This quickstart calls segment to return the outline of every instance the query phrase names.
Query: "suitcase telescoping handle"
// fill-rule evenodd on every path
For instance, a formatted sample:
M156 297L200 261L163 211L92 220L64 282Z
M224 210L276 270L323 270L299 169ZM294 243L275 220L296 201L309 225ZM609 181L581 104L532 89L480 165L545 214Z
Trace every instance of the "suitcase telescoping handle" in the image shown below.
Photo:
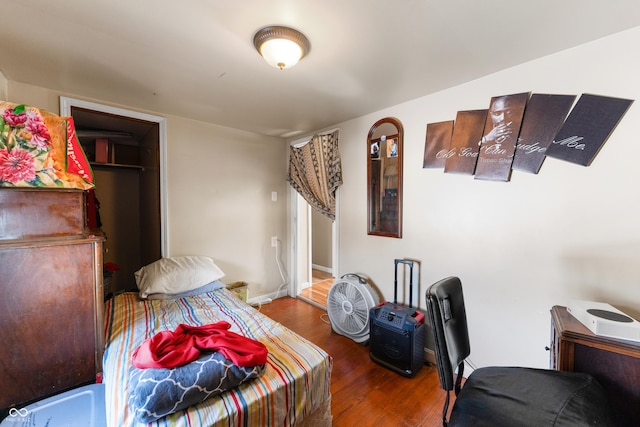
M395 269L394 276L394 304L397 304L398 284L398 264L404 264L409 265L410 269L409 297L409 307L412 307L412 302L413 268L414 262L409 260L401 259L395 259L394 262Z

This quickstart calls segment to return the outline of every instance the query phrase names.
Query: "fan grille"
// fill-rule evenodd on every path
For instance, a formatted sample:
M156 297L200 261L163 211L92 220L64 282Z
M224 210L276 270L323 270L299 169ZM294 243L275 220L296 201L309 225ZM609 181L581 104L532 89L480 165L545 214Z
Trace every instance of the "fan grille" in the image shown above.
M369 311L376 303L375 299L376 295L371 288L361 283L358 280L352 281L348 279L341 278L333 284L329 291L327 303L327 309L333 330L342 335L348 336L358 342L367 341L369 337Z

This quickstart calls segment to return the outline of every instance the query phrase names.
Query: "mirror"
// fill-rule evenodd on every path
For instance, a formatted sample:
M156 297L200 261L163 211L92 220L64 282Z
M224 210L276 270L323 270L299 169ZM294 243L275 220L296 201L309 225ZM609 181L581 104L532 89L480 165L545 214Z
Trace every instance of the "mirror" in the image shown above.
M403 130L401 122L395 118L384 118L375 123L370 129L367 140L368 234L373 235L402 238L402 180Z

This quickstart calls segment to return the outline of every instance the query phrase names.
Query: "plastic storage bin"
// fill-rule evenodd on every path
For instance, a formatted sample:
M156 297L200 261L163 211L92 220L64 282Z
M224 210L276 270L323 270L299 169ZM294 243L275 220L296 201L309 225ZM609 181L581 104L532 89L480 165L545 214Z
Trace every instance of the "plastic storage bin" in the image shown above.
M47 398L24 407L11 409L8 416L0 423L0 427L106 427L105 393L103 384L90 384Z

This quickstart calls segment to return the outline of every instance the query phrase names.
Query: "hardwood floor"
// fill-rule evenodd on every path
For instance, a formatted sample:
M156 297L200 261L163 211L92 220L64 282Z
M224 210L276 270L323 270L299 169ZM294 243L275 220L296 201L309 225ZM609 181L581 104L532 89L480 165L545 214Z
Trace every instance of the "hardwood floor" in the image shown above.
M414 378L406 378L373 362L369 356L369 347L359 344L348 338L332 332L326 311L296 298L283 297L261 307L263 313L281 323L327 351L333 358L332 380L331 384L333 427L373 426L437 427L442 425L441 415L445 397L445 392L441 390L437 372L434 366L424 365Z
M326 310L327 298L329 290L335 280L330 273L315 269L312 269L312 283L311 287L302 290L299 297L305 301L314 305L322 309Z

